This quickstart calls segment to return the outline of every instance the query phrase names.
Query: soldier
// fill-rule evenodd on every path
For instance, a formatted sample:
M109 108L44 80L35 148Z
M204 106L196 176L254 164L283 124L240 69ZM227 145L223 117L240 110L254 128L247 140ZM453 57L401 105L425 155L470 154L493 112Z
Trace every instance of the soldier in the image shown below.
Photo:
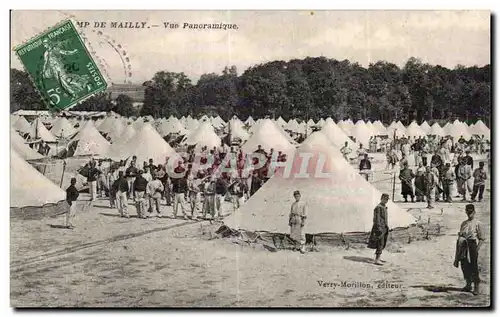
M154 213L154 209L156 209L158 219L163 217L162 212L160 206L161 194L164 190L162 182L154 176L153 175L153 180L149 182L148 183L146 189L146 193L149 198L149 209L150 215L149 215L151 218L153 211Z
M443 200L447 202L452 202L451 193L451 189L456 176L455 175L454 171L451 167L450 163L446 163L443 172L442 176L443 194Z
M472 292L475 295L479 295L479 287L480 281L478 265L478 252L485 240L483 234L482 225L479 221L475 219L475 208L473 204L468 204L466 207L466 212L468 219L462 222L458 235L454 266L458 267L459 262L460 264L466 284L462 291ZM474 290L472 291L472 283L474 283Z
M429 209L433 209L434 208L433 204L435 197L435 192L437 184L437 180L436 176L432 171L430 166L427 166L426 169L425 179L426 191L427 204L428 204L427 208Z
M134 188L135 199L136 205L137 214L138 218L143 218L143 219L147 218L146 211L147 206L145 194L148 182L142 175L142 171L138 171L138 174L133 184Z
M201 187L202 183L201 178L201 173L197 173L200 178L196 177L192 174L189 175L187 184L188 184L189 199L191 210L191 219L197 219L200 212L201 194Z
M375 256L375 260L374 264L378 265L382 265L387 261L381 260L381 255L383 250L386 246L389 231L388 220L387 207L386 205L389 200L389 195L384 193L381 197L381 202L375 207L374 211L373 224L368 243L368 247L372 249L376 249Z
M341 149L342 150L340 150L345 160L349 162L349 160L348 155L353 151L349 148L347 140L344 145Z
M295 201L291 206L291 210L289 215L290 237L294 242L296 246L295 250L299 249L302 254L306 253L305 252L305 244L306 240L304 227L307 216L305 203L302 201L300 201L301 197L300 191L296 190L293 194ZM300 248L296 247L300 244Z
M212 219L215 218L215 182L214 177L215 176L211 175L206 179L203 186L204 192L203 213L203 218L207 220L207 213L209 213L212 217Z
M477 195L479 191L479 194L478 200L480 203L483 198L483 195L485 187L485 182L487 178L487 175L484 169L484 162L479 162L479 167L474 171L473 176L474 180L473 191L471 196L471 200L474 202Z
M403 167L400 172L399 178L401 181L401 193L406 203L407 201L408 203L407 196L409 195L411 199L411 202L414 202L413 179L415 175L412 170L408 167L408 163L407 163L403 165Z
M121 217L129 218L129 216L127 210L127 194L129 190L128 183L124 176L124 175L123 171L119 171L118 178L114 183L113 185L113 189L116 193L117 207Z

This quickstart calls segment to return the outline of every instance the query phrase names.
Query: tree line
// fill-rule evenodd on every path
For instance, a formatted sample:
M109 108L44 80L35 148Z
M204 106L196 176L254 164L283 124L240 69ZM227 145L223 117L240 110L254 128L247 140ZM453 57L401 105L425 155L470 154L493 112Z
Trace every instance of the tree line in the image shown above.
M412 121L451 121L455 119L472 122L481 119L490 126L491 104L491 69L489 64L482 67L457 65L454 69L424 63L416 58L410 58L402 68L392 63L381 61L365 67L347 60L340 61L323 57L309 57L287 61L274 61L249 67L239 76L235 66L225 67L220 74L213 73L203 74L195 84L183 73L160 71L155 74L152 79L143 83L144 92L144 105L139 109L134 108L130 97L121 94L113 101L106 92L95 96L74 107L74 110L105 111L112 110L125 116L150 115L154 117L184 116L219 115L226 120L235 115L244 120L249 116L257 118L282 116L286 120L296 118L304 120L331 117L336 120L350 118L354 120L380 120L387 124L395 120L408 124ZM25 72L11 68L11 112L20 109L46 109Z

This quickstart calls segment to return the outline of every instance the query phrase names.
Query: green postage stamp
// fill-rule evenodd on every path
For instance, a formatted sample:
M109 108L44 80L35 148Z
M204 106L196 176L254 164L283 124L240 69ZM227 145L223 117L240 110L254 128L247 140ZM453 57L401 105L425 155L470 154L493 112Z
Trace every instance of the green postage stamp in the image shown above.
M67 109L95 94L107 90L108 84L86 47L72 21L66 20L14 49L18 57L24 66L49 109L56 111Z

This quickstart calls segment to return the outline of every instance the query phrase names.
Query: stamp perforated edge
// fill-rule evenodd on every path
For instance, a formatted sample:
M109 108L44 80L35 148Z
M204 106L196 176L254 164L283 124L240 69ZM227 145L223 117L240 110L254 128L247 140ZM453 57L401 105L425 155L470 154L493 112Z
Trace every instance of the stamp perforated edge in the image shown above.
M95 51L91 52L81 37L82 33L78 27L75 18L65 18L52 26L48 27L42 31L12 48L16 57L32 82L45 105L48 109L49 113L58 113L64 111L68 111L93 96L107 90L110 86L110 82L103 70L105 68L100 61L100 59ZM35 79L29 71L25 67L23 62L18 54L18 50L25 46L30 42L40 37L44 34L68 22L70 21L78 35L79 41L85 49L87 54L90 56L95 65L98 69L104 82L106 83L105 87L94 92L81 99L72 105L64 109L55 108L50 106L50 102L42 92Z

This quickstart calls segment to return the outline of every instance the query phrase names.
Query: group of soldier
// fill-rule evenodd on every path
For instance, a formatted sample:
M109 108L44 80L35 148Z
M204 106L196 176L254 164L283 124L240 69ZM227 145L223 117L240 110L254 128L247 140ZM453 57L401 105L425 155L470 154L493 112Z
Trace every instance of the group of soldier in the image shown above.
M138 218L149 218L155 216L161 218L165 216L163 204L174 207L172 217L181 216L185 219L215 219L223 216L223 204L226 199L231 202L234 210L238 209L242 203L254 193L269 179L268 168L274 153L273 149L268 153L259 145L255 153L260 153L266 162L253 169L256 164L255 158L227 147L223 142L220 147L215 147L209 150L205 147L196 150L191 148L185 155L170 162L171 158L167 157L164 164L155 164L152 158L139 169L136 155L126 161L112 162L108 168L103 167L102 161L91 160L86 166L84 174L87 178L91 199L108 197L111 208L117 208L121 217L129 218L128 203L131 199L135 205ZM286 156L279 151L276 156L280 162L286 160ZM226 155L231 155L235 160L225 159Z

